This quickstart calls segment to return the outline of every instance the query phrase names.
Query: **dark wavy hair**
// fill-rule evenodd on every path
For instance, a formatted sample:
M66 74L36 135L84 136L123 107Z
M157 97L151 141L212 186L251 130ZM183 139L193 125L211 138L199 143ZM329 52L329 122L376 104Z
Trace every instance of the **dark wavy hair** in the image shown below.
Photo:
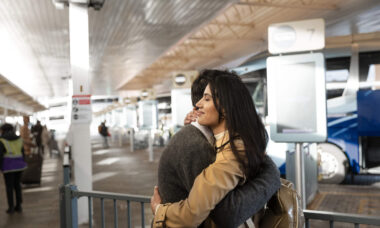
M239 162L242 166L247 179L253 177L260 171L260 167L265 155L266 148L268 137L265 127L255 108L254 102L247 88L238 75L233 72L216 70L204 70L201 74L201 76L207 78L212 94L214 104L219 114L219 122L224 118L226 122L226 127L229 132L230 138L230 144L232 151ZM241 138L244 143L245 150L243 154L238 150L232 138Z
M193 107L196 107L196 103L203 97L203 94L209 82L209 79L210 75L206 74L200 74L193 82L191 88L191 95Z

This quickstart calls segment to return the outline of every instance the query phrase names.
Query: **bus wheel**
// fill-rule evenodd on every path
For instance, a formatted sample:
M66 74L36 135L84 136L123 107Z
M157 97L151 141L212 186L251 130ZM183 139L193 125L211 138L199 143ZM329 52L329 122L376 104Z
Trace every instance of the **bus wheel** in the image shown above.
M319 171L319 175L320 183L339 184L344 180L347 173L347 166L348 162L346 157L341 149L335 145L330 143L319 143L318 146L318 152L320 155Z

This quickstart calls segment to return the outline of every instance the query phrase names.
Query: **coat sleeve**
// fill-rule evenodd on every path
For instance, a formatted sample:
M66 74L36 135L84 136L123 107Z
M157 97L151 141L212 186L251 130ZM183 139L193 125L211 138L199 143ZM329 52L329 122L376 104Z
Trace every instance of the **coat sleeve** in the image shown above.
M238 161L236 159L231 150L225 150L217 154L216 161L205 169L197 176L187 199L171 204L166 204L160 207L155 215L153 227L160 227L160 222L164 222L167 227L175 228L176 227L197 227L207 218L211 210L226 196L228 192L235 188L244 176Z
M265 204L279 188L281 184L280 181L280 175L277 167L269 156L265 156L260 173L254 178L249 180L243 185L236 188L227 195L216 207L210 214L211 217L218 227L236 227L242 224L263 208Z

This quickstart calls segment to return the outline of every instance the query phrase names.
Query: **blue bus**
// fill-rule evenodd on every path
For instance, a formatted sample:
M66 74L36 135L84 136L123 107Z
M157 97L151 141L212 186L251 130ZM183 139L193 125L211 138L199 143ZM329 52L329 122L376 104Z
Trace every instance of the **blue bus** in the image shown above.
M358 83L357 90L348 91L351 76L350 70L354 69L350 56L327 55L326 60L327 124L328 139L323 143L317 143L316 148L318 155L318 162L319 178L322 183L341 183L345 178L347 174L372 173L380 173L380 86L378 82L380 81L380 72L376 73L376 69L380 70L380 52L376 52L364 52L358 54L359 61L356 67L359 74L356 76ZM252 60L233 70L237 72L242 78L251 92L259 113L261 114L265 123L265 118L267 114L266 75L266 58ZM274 159L282 174L285 174L285 170L286 151L292 148L292 146L281 143L270 142L268 152Z

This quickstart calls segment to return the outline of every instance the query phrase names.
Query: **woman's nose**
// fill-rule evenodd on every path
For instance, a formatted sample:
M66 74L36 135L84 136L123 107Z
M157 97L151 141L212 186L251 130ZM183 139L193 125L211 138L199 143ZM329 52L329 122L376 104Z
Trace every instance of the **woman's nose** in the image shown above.
M196 103L196 106L197 110L201 107L201 103L202 99L200 100Z

